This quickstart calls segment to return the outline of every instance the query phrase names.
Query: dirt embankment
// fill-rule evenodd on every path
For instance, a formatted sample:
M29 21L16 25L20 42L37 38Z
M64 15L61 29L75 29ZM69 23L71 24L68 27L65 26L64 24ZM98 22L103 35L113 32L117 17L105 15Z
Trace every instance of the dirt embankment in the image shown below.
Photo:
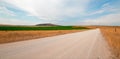
M0 44L5 43L14 42L18 41L29 40L39 38L47 37L52 36L59 35L63 34L77 32L82 31L84 30L48 30L44 31L43 29L43 31L41 30L39 31L0 31Z

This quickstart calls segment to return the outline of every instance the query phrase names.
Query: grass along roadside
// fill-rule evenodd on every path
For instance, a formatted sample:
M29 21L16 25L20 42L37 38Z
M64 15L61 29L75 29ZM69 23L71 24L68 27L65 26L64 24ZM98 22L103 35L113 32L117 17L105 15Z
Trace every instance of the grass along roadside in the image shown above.
M53 36L57 35L61 35L64 34L78 32L83 31L85 30L51 30L53 31L49 30L45 30L47 31L41 30L36 31L30 30L32 31L0 31L0 44L4 43L8 43L12 42L21 41L35 39L40 38Z
M116 59L120 59L120 27L107 27L109 28L105 27L107 28L101 28L101 32L102 31L104 36L105 36L107 41L109 45L112 49L114 56L115 54Z
M120 59L120 26L85 26L88 28L93 28L91 29L100 28L101 31L103 35L106 39L106 40L110 47L113 55L112 57L114 57L111 59Z

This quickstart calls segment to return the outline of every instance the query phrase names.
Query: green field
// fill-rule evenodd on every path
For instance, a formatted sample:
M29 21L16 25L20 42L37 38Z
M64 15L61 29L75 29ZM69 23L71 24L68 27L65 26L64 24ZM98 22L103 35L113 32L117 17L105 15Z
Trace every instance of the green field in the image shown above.
M80 27L68 26L55 26L47 27L33 26L0 26L0 31L5 31L10 30L14 31L15 30L74 30L85 29L89 29L85 27L81 27L79 26Z

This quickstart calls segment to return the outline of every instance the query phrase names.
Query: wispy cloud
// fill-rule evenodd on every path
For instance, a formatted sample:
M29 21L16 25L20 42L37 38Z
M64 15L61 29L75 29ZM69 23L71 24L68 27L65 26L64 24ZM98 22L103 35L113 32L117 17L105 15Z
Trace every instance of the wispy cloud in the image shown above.
M0 18L0 24L5 24L18 25L34 25L39 23L43 23L44 22L31 21L28 22L27 20L13 19L3 18Z
M8 10L5 6L4 7L2 2L0 5L0 15L1 13L4 14L14 16L16 15L12 12L13 11Z
M28 12L24 11L26 10L19 9L21 8L14 6L16 5L13 5L1 0L0 3L0 24L14 24L15 26L15 24L19 25L17 24L22 25L27 25L40 23L45 21L41 20L40 20L36 17Z
M2 13L0 13L0 18L11 18L10 20L14 19L25 20L29 22L35 21L38 22L47 22L60 24L67 25L79 25L84 24L82 25L89 24L91 23L85 23L88 21L92 23L94 23L96 21L104 24L105 23L101 21L108 21L107 25L108 23L111 24L111 21L112 20L107 17L110 16L116 18L117 20L113 20L112 23L116 23L116 22L119 18L114 16L114 15L119 16L118 14L120 14L120 1L118 0L11 0L13 1L9 0L1 0L1 4L2 3L6 2L5 3L2 8L0 5L0 10L2 10ZM9 15L10 16L5 16L5 15ZM1 14L4 13L4 15ZM11 13L11 17L10 15ZM111 20L109 21L107 20ZM31 24L33 24L32 22ZM96 22L95 24L97 24ZM105 20L102 20L103 19Z
M18 1L14 0L10 1L12 0L5 0L5 1L15 5L26 11L27 11L37 16L41 19L48 20L57 20L63 17L64 16L68 17L72 17L76 15L82 13L80 14L84 13L85 8L90 0L83 0L85 1L81 0L35 0L37 1L31 0L22 0Z
M84 21L83 22L84 24L89 25L120 25L120 14L108 14L110 15L103 16L99 18L95 19L87 19Z

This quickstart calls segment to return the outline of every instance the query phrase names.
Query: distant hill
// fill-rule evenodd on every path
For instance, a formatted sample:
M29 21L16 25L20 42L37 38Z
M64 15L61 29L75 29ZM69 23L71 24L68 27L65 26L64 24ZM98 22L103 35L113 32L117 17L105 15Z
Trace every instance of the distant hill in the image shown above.
M59 25L49 23L45 23L43 24L38 24L35 26L61 26Z

